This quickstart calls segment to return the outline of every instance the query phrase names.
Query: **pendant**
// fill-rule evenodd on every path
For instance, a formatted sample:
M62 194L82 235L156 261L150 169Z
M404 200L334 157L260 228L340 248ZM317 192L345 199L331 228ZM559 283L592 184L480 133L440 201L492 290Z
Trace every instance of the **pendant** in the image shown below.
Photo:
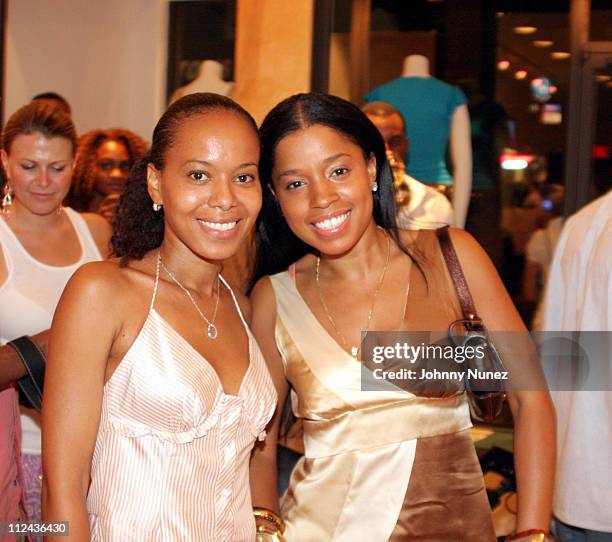
M358 347L354 346L352 347L351 348L351 355L355 358L357 358L358 352Z
M218 334L218 332L217 328L214 323L209 323L207 329L207 337L213 340L217 338Z

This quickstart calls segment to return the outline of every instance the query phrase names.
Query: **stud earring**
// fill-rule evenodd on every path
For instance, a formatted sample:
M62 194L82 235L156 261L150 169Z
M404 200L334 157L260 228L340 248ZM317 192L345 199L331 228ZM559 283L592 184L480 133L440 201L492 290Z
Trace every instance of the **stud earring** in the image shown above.
M163 205L158 203L156 203L154 202L152 206L154 211L157 212L158 212L162 209Z
M378 188L378 182L377 184L376 180L372 186L371 191L374 192L372 193L377 192Z

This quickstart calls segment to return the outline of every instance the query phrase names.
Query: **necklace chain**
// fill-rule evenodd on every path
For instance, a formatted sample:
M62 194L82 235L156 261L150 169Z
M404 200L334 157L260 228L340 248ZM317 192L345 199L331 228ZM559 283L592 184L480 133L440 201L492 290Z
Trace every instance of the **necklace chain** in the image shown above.
M336 334L340 339L346 351L353 357L357 359L359 347L355 346L350 347L345 337L336 324L326 303L320 285L320 256L318 256L316 261L315 270L315 280L320 300L327 317ZM387 236L387 255L385 264L379 277L377 285L374 294L364 330L367 336L373 315L376 302L384 281L385 275L389 265L391 248L391 241L389 236Z
M159 255L159 261L161 266L178 287L186 294L200 316L207 324L207 329L206 333L208 337L213 340L218 337L218 329L215 324L219 304L220 294L220 280L219 275L217 275L216 290L216 301L211 321L206 317L200 309L189 290L179 282L173 272L168 269Z

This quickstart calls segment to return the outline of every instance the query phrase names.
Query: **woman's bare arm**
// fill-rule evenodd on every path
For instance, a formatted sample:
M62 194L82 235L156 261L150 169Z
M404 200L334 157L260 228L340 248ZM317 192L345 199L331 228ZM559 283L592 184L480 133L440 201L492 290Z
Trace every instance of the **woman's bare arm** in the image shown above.
M91 463L100 417L105 373L113 341L121 326L121 316L114 301L119 297L116 278L118 272L113 264L98 262L81 267L70 280L62 296L53 320L44 389L42 418L43 470L43 517L46 522L69 521L70 537L57 538L58 541L89 541L90 537L86 503L86 499L90 478ZM47 540L57 540L48 536Z
M548 391L516 391L508 394L508 401L515 421L514 454L518 492L518 508L517 531L536 528L548 530L551 513L556 453L556 425L554 408ZM478 312L490 331L527 332L525 327L492 263L480 245L465 231L452 229L451 236Z
M281 358L276 346L275 337L276 307L274 295L270 281L267 277L260 280L251 293L252 313L252 331L259 345L264 356L277 391L278 401L275 413L269 425L266 440L255 447L251 461L251 490L253 505L279 512L277 485L277 475L276 452L280 420L288 389Z

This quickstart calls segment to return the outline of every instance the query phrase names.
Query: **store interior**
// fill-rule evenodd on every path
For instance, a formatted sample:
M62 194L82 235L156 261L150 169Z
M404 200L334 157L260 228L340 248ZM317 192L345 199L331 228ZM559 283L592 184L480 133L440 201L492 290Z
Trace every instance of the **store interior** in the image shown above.
M205 78L209 83L207 90L228 94L261 121L273 104L293 93L312 91L330 93L362 106L369 91L402 75L407 57L422 58L431 76L462 90L469 110L472 148L472 205L465 227L487 251L527 326L537 330L537 309L544 290L543 275L529 264L527 252L532 235L557 217L568 215L610 189L612 169L612 5L606 0L579 1L559 0L318 0L298 2L231 0L109 2L77 9L37 2L42 14L36 17L17 0L3 0L2 75L4 120L38 91L53 90L65 95L73 105L78 133L99 125L123 124L146 139L163 109ZM512 418L507 406L497 420L477 423L471 432L480 457L499 536L514 530L516 498L512 453ZM241 271L234 279L244 285L251 264L249 247L236 257ZM27 37L40 31L50 31L45 47ZM96 33L88 33L87 19L97 17ZM74 29L74 36L67 36L67 28ZM452 171L450 152L446 159Z

